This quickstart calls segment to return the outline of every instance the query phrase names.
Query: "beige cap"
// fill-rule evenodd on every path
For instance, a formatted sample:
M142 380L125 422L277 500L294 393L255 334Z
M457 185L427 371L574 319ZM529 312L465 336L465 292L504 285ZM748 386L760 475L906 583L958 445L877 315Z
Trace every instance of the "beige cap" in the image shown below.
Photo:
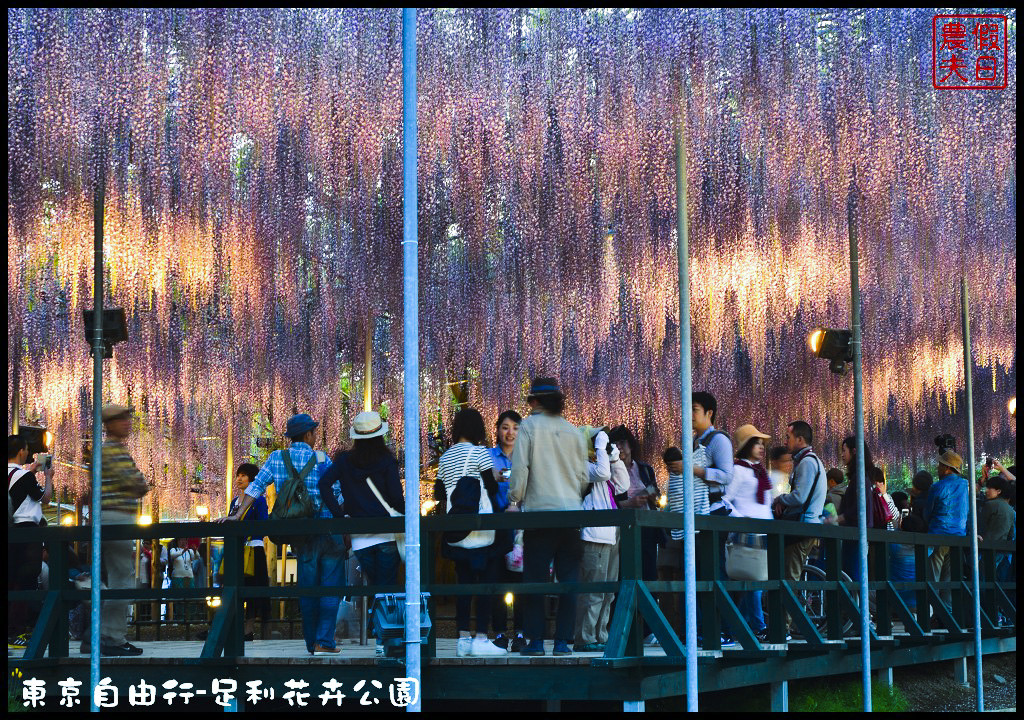
M350 439L367 439L384 435L388 432L388 424L382 421L381 417L377 412L367 411L358 414L354 420L350 432Z
M733 437L734 441L735 451L738 452L743 449L746 444L753 438L770 439L770 436L761 432L753 424L746 424L739 427L734 433Z
M102 421L105 422L112 420L133 412L134 408L127 406L116 404L107 404L102 409Z
M947 449L940 455L939 463L947 466L959 473L961 472L963 462L962 457L952 450Z

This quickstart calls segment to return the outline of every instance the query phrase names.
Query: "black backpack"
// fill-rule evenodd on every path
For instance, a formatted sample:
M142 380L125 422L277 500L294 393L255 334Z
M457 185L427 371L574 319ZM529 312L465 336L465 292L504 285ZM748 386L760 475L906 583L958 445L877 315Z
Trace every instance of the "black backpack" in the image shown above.
M275 500L273 508L269 515L270 520L311 519L317 516L317 509L305 484L305 480L316 465L317 453L313 454L300 472L295 470L288 449L281 450L283 463L288 473L288 478L283 484ZM276 544L291 544L295 549L308 540L304 536L268 535L269 539Z

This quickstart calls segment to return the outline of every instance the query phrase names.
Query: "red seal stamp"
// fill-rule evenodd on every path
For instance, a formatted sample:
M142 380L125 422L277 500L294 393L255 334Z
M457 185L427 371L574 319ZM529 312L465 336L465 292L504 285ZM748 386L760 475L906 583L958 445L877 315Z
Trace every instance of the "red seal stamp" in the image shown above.
M933 19L933 86L937 89L1003 89L1007 87L1008 69L1008 22L1006 16L991 14L964 14L960 15L936 15Z

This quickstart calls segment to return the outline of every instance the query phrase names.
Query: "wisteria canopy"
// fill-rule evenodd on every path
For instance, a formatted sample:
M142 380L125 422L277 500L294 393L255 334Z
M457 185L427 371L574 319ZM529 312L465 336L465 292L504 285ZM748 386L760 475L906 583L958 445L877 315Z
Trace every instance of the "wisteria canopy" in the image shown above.
M714 391L726 430L751 421L780 439L789 420L805 417L816 429L828 457L853 424L852 379L835 376L807 350L806 335L814 326L850 326L846 199L856 165L863 301L865 406L869 442L890 463L925 455L940 430L964 437L959 278L970 279L977 444L994 453L1013 448L1016 424L1005 408L1015 391L1016 11L1009 16L1009 87L991 92L932 88L932 10L761 10L422 10L418 22L421 407L425 432L448 423L453 382L467 383L470 402L492 420L504 408L524 409L523 386L533 372L556 375L567 395L567 416L575 422L627 424L639 434L647 460L679 441L680 420L674 128L684 117L690 215L694 388ZM104 401L130 401L140 412L131 450L167 507L187 508L196 467L208 478L224 477L224 434L232 429L237 458L297 408L321 421L328 450L345 441L349 419L358 410L366 337L372 332L374 405L386 405L396 444L402 446L402 156L401 19L399 10L74 9L8 9L8 384L19 367L23 418L42 420L57 435L57 456L77 462L90 427L91 363L80 311L93 305L93 188L102 162L106 179L105 261L108 305L126 308L129 338L106 364ZM57 483L82 490L88 475L63 467Z

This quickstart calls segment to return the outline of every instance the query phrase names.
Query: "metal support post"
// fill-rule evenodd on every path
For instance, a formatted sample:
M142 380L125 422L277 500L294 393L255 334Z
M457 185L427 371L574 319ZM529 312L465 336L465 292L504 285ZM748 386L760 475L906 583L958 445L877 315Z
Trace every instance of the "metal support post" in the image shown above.
M677 255L678 273L682 439L681 440L683 488L683 555L686 697L687 711L696 712L698 707L696 592L695 543L693 476L692 380L688 226L687 215L687 183L684 116L685 108L681 108L676 134Z
M420 629L420 598L421 578L419 494L420 486L420 415L419 408L418 245L417 166L418 144L417 136L416 29L417 12L415 8L403 8L403 188L404 192L403 215L404 357L405 513L406 570L405 581L406 606L405 619L406 675L414 680L413 701L407 707L408 712L420 712L422 692Z
M965 274L962 279L962 323L963 333L966 416L966 431L969 490L969 514L968 531L971 541L971 565L972 577L975 672L976 698L976 711L984 712L984 694L982 676L981 594L980 589L979 563L976 472L974 438L972 371L973 367L970 336L968 282ZM951 551L959 552L959 548Z
M100 681L101 615L101 496L102 474L102 401L104 339L103 328L103 297L104 293L103 254L103 234L106 170L105 153L97 153L97 163L94 193L94 323L92 343L93 357L93 402L91 482L92 506L90 516L91 526L91 559L90 662L90 708L92 712L99 712L94 691Z
M954 683L965 687L969 686L967 662L966 656L953 660L953 669Z
M770 712L789 712L788 699L788 681L783 681L770 683Z
M854 482L857 483L860 581L860 625L862 668L863 712L871 712L871 676L869 592L868 564L867 560L868 546L866 535L866 511L867 505L864 458L865 454L862 373L862 343L860 309L859 270L859 255L856 216L856 169L854 165L853 176L848 197L848 225L851 281L851 301L854 390L856 452L856 470Z

